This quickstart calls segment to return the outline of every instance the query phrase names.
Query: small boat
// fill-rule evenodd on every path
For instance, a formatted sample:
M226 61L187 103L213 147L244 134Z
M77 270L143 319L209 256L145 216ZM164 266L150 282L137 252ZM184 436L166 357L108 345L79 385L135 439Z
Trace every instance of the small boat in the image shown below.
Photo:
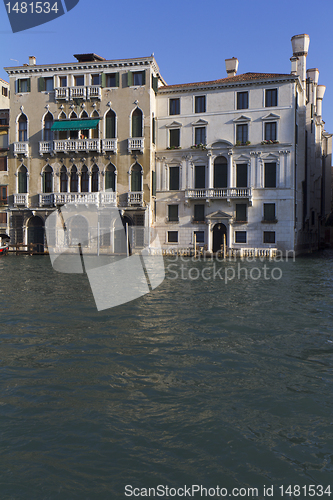
M0 255L3 255L8 253L10 237L6 234L4 233L0 233Z

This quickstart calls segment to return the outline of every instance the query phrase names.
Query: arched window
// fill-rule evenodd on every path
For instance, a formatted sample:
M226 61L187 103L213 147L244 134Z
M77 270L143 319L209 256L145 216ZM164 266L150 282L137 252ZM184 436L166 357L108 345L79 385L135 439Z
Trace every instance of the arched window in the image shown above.
M70 234L70 239L69 244L72 246L76 246L80 244L84 247L88 246L88 221L82 215L78 215L69 220Z
M84 165L81 170L81 192L88 192L89 190L89 179L88 170L86 166Z
M96 128L92 129L91 132L91 137L94 139L98 139L99 137L99 125L97 124ZM91 117L94 119L99 118L99 115L97 111L96 110L92 113Z
M74 164L71 169L70 186L70 192L75 193L79 192L78 191L78 177L77 168Z
M28 192L27 187L27 168L23 165L21 165L18 171L18 193L26 193Z
M62 166L60 172L60 192L65 193L67 192L68 188L68 179L67 170L65 166Z
M48 165L44 168L43 173L43 193L52 193L53 191L53 172L52 168Z
M214 188L224 188L228 187L228 165L227 160L224 156L219 156L215 159L214 164Z
M116 177L115 173L116 169L115 169L114 165L110 164L106 167L105 174L105 190L112 189L115 193L116 189Z
M58 134L58 139L61 140L66 140L67 138L67 131L59 131ZM62 111L59 116L59 120L63 120L67 119L66 114Z
M131 172L131 191L134 192L138 192L142 191L142 170L141 166L137 163L132 167Z
M82 129L80 132L80 139L88 139L89 137L89 129ZM83 111L80 118L85 119L89 118L88 117L88 114L84 109Z
M27 117L25 114L21 114L18 121L18 138L19 142L26 141L27 141Z
M70 130L70 139L78 139L79 135L78 130ZM70 119L74 119L78 118L77 114L73 111L72 112L70 115Z
M132 116L132 136L133 138L138 137L142 137L143 135L142 130L142 126L143 120L142 111L138 108L137 108L133 111Z
M67 118L65 113L62 111L59 116L59 120L62 120Z
M69 117L71 119L77 119L78 117L75 111L72 111Z
M53 139L53 133L51 129L53 124L53 117L51 113L49 111L44 118L44 140L47 141L52 141Z
M91 190L93 192L98 192L99 190L99 169L97 165L94 165L92 169L92 173Z
M116 117L115 113L111 110L110 109L106 115L106 128L105 137L108 138L115 138L116 136Z

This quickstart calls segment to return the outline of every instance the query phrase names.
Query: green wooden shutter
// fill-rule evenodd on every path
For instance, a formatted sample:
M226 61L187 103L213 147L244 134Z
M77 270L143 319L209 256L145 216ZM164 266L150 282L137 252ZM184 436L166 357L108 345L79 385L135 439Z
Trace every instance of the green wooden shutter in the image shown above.
M156 172L154 171L152 171L152 196L156 196Z
M44 77L40 77L38 80L38 91L40 92L45 90L45 81Z
M133 73L130 71L128 71L127 76L127 83L129 87L132 86L133 86Z
M158 78L153 76L152 77L152 87L155 93L157 93L158 89Z
M132 170L131 177L131 191L133 192L137 192L141 191L141 171L136 170Z
M106 87L106 75L107 74L103 73L101 75L101 87L104 88Z
M31 92L31 80L29 77L27 80L27 92Z
M108 113L106 116L106 138L115 138L115 114L112 112L108 112Z
M132 115L132 137L142 137L142 115L141 111L137 109L137 110L134 111Z
M27 177L26 172L19 172L18 177L18 187L19 193L27 193Z
M114 192L115 190L115 172L111 171L106 171L105 174L105 189L112 189Z
M115 86L118 87L119 87L119 73L116 73L115 76Z
M146 74L145 70L143 71L142 72L142 85L145 85L146 83Z
M152 140L153 144L156 144L156 127L155 118L153 115L152 120Z
M21 81L19 78L16 82L17 84L17 93L20 93L21 91Z

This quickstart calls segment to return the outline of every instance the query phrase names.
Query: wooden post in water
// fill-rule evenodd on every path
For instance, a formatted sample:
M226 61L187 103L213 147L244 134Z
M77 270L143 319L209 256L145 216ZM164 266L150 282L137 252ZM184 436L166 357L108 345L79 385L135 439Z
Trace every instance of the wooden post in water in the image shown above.
M223 238L223 257L225 260L226 256L226 236L224 233Z
M194 254L196 258L197 255L197 242L196 233L194 233Z
M126 247L127 257L129 257L129 247L128 232L128 224L126 221Z

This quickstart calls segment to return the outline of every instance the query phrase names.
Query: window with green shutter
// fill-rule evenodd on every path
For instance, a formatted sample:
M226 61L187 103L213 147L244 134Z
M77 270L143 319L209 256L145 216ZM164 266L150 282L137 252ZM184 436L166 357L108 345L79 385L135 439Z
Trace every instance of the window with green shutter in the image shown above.
M115 172L115 167L111 164L109 165L108 165L105 171L105 190L110 190L110 189L115 192L116 191Z
M264 221L267 222L274 222L276 221L275 204L276 203L264 203Z
M238 222L246 222L247 220L247 205L245 204L236 204L236 219L234 219Z
M179 167L169 167L169 190L179 190L180 184L179 179L179 175L180 171Z
M25 166L23 165L22 165L19 170L18 175L18 193L27 193L27 170Z
M264 166L264 180L265 188L275 188L276 186L276 163L265 163Z
M101 87L119 87L119 73L110 73L106 74L102 73L101 76Z
M44 77L40 77L38 80L38 91L40 92L45 90L45 79Z
M228 167L227 160L224 156L219 156L215 159L214 164L214 188L226 188L228 185Z
M25 78L27 79L20 79L16 80L16 93L23 93L30 92L31 90L31 82L30 78Z
M236 187L240 188L247 187L247 164L237 164L236 167Z
M53 171L51 167L49 165L47 166L46 166L43 172L43 193L51 193L52 191L52 175Z
M138 138L143 136L143 132L142 128L143 122L143 118L142 111L138 108L137 108L133 111L132 116L132 137L134 138Z
M116 117L115 113L111 110L109 110L107 114L105 119L106 121L106 125L105 138L109 139L111 138L115 138L116 136Z
M195 187L196 189L201 188L205 188L205 170L206 170L205 166L200 166L196 165L195 168Z
M179 206L177 205L168 205L168 220L171 222L178 222L179 220L179 214L178 216L179 210Z
M140 165L136 163L132 168L131 171L131 191L134 192L141 192L142 190L142 169Z
M199 205L194 205L194 221L197 222L204 222L205 218L205 206L202 204L197 204Z
M154 115L152 117L152 140L153 144L156 144L156 121Z
M128 86L141 86L145 85L145 72L144 70L142 71L134 71L136 72L129 71L128 74L128 78L127 80Z

